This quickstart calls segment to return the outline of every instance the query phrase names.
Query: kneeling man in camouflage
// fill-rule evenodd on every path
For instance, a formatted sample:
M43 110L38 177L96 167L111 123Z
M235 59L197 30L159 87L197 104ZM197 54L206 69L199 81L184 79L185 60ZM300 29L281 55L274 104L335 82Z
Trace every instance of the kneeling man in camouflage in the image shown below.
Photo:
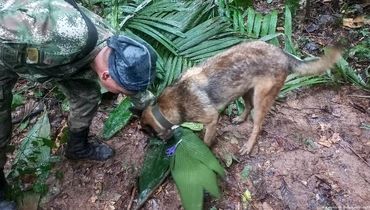
M71 0L2 0L0 4L0 209L15 209L14 202L5 201L4 195L7 186L3 170L6 159L6 148L10 141L12 134L11 112L12 94L12 89L19 77L39 82L54 81L70 101L70 107L68 122L69 135L65 152L65 156L70 159L86 159L103 161L113 156L114 152L108 145L96 142L88 142L89 127L100 102L100 89L99 81L109 92L120 93L131 96L134 104L139 109L143 109L154 97L147 89L155 76L156 55L153 49L144 41L121 35L115 35L115 31L98 16Z

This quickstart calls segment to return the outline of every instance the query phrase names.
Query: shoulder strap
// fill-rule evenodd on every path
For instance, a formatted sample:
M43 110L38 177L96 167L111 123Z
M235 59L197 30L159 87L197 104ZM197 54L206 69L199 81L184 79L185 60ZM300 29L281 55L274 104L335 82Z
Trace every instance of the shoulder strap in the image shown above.
M82 50L77 56L76 59L80 59L89 54L95 47L98 39L98 35L97 30L95 26L92 22L89 17L86 16L84 12L80 9L75 1L76 0L64 0L67 2L80 12L86 24L88 31L88 35L86 44Z

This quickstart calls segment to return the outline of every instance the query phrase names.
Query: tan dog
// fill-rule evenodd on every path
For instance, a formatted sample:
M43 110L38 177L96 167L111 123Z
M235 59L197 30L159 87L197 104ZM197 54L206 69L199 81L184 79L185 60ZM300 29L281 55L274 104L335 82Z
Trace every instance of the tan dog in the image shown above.
M203 63L192 68L185 72L175 84L166 88L158 98L156 105L147 107L142 114L141 123L143 128L150 126L160 138L167 139L172 135L171 127L185 122L196 122L203 123L206 129L204 141L207 145L211 145L212 140L215 136L217 123L219 118L219 112L225 109L225 107L239 97L242 96L245 102L245 111L238 117L233 121L237 123L243 122L246 119L252 108L254 108L254 121L252 133L248 140L240 150L241 154L250 153L255 143L263 122L264 118L283 85L286 78L289 73L298 73L302 75L315 74L321 73L332 66L340 57L341 53L339 49L333 49L326 55L318 59L311 61L302 61L284 52L279 48L267 43L260 41L253 41L239 44L207 60Z

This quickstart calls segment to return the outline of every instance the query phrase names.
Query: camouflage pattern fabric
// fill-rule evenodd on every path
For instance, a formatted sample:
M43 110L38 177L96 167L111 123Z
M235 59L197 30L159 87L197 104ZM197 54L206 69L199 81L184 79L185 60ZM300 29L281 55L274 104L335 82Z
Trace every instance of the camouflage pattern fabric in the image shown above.
M9 49L19 51L26 47L33 48L42 49L42 59L40 63L36 64L19 65L19 60L15 61L8 61L8 67L9 67L18 74L24 77L42 82L47 80L49 77L56 78L65 78L79 71L83 66L87 65L106 44L105 40L114 34L114 30L105 23L103 19L86 9L87 8L80 7L96 26L98 34L97 48L87 56L77 62L71 62L84 46L87 40L87 27L79 11L71 5L63 0L40 0L36 1L30 0L6 0L0 2L0 42L8 46ZM7 63L0 63L0 65L7 65Z
M71 130L75 132L88 128L95 113L100 99L100 88L96 73L90 69L89 64L97 54L106 44L105 40L114 34L114 30L105 23L103 19L84 8L80 7L96 26L98 33L97 45L91 53L78 61L73 60L83 48L87 39L87 28L80 12L71 5L63 0L0 0L0 132L0 153L10 140L11 132L11 114L12 89L19 76L28 79L41 82L49 80L55 81L66 95L70 102L69 125ZM28 63L23 58L27 48L37 48L41 54L39 63Z

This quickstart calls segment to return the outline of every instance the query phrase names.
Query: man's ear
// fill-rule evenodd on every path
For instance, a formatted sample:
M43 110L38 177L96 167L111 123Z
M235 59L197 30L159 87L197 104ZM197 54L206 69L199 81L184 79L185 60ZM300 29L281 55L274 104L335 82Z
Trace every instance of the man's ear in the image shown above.
M104 82L105 81L110 78L109 72L107 71L103 71L102 76L101 74L101 78Z

